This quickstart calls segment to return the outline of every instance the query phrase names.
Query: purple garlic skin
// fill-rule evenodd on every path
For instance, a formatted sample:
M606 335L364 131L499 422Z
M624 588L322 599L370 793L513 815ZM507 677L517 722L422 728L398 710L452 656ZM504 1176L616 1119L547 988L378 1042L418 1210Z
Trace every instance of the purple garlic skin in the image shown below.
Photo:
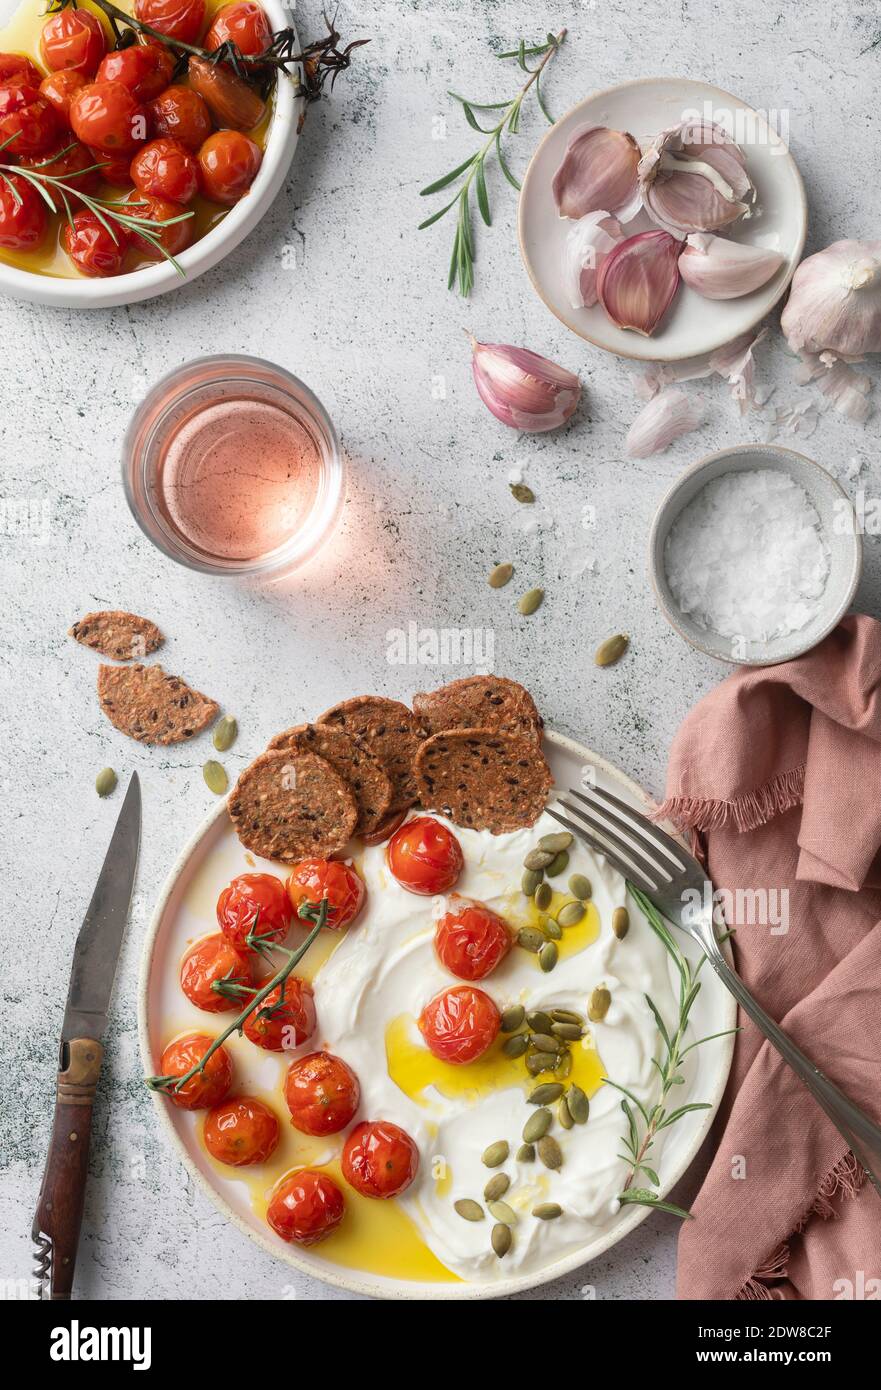
M604 211L624 222L633 220L641 206L637 175L640 153L639 147L632 135L600 126L584 126L576 129L569 141L562 162L554 175L552 187L559 216L578 220L590 213Z
M706 298L717 300L736 298L752 292L768 282L784 262L784 257L778 252L746 244L733 242L710 233L695 233L688 236L687 244L679 259L679 271L685 283Z
M625 239L625 232L617 219L600 210L574 222L568 233L563 252L563 279L566 296L572 308L591 307L597 303L596 281L598 273L608 255L617 243Z
M606 258L597 275L597 293L599 301L610 320L620 328L651 336L666 313L677 291L680 279L678 262L682 247L681 243L667 232L656 230L637 234L618 243Z
M640 160L638 171L640 194L647 213L658 226L681 239L691 233L714 231L748 215L755 197L755 190L746 171L744 153L717 124L692 119L660 133Z
M881 241L863 241L849 239L839 241L802 261L795 273L780 324L793 351L814 353L831 352L842 357L856 358L881 351Z
M479 395L496 419L509 427L528 432L544 432L557 428L569 419L577 407L582 386L577 376L531 350L506 345L482 343L472 338L472 372Z

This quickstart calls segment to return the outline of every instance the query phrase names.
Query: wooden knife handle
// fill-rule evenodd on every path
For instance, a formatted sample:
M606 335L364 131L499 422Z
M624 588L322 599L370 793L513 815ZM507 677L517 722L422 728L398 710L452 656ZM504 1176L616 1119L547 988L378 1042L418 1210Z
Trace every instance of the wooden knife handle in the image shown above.
M88 1165L93 1102L102 1063L103 1049L99 1041L75 1038L62 1046L51 1140L37 1210L35 1226L51 1240L51 1299L56 1300L70 1299L83 1209Z

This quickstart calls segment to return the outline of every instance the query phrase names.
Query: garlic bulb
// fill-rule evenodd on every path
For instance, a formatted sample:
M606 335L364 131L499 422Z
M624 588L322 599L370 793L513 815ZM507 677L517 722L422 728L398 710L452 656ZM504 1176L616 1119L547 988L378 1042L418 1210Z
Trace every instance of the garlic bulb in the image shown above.
M678 261L682 244L665 231L651 231L638 234L618 243L606 258L597 275L597 296L608 317L620 327L650 336L667 311L679 285Z
M559 216L575 219L606 209L623 223L632 220L639 211L641 204L638 187L637 171L640 155L639 146L630 134L599 126L584 126L576 129L569 141L563 160L554 176L552 187Z
M624 237L625 233L617 219L601 210L589 214L575 222L567 236L563 251L563 288L572 308L591 307L597 303L596 282L597 274L607 256Z
M677 387L668 387L652 398L635 419L627 435L625 447L629 458L644 458L664 450L678 437L697 428L701 422L701 415L696 403L692 402L683 390Z
M687 246L678 259L679 270L683 280L692 288L705 297L717 300L736 298L750 293L765 284L783 264L784 258L780 253L759 247L733 242L709 233L692 233L687 239Z
M867 353L881 353L881 241L841 240L801 262L795 273L788 301L781 320L782 327L792 350L820 353L828 350L844 357L860 357Z
M473 374L478 393L493 415L504 424L522 431L541 432L556 428L569 419L578 404L581 386L577 376L530 350L506 345L482 343L471 337Z
M638 166L639 188L646 211L656 224L676 236L683 237L690 233L715 230L749 214L755 190L746 172L743 152L718 125L691 119L660 133L643 156Z

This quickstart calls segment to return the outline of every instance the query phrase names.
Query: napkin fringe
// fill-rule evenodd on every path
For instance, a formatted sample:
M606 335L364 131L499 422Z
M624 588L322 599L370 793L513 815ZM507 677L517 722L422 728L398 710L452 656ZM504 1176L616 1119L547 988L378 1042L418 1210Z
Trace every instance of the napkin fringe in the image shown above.
M681 828L690 828L701 832L718 829L733 823L740 833L754 830L803 801L805 766L803 765L778 775L763 786L729 799L698 798L678 796L669 797L650 815L653 821L668 819Z

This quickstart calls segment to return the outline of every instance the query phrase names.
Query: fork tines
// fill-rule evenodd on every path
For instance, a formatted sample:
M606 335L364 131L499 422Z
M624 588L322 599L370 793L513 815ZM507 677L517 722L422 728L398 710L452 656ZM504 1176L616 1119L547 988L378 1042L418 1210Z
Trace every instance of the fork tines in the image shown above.
M587 794L569 788L569 795L583 805L573 805L571 801L561 800L559 804L574 819L567 819L548 806L547 811L556 821L603 853L615 867L638 886L651 893L670 885L676 875L685 871L681 849L671 837L656 827L630 805L602 789L592 787Z

